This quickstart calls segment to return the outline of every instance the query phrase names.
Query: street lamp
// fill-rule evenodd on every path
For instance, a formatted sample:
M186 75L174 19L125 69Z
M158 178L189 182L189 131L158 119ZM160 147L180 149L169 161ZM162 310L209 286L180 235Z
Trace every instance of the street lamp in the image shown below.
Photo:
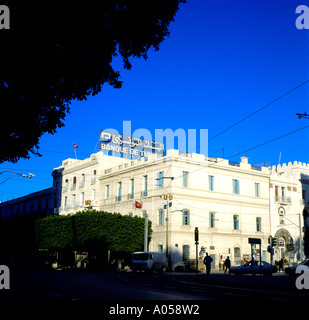
M0 175L7 172L12 173L12 175L0 183L0 185L2 184L14 176L17 175L27 178L31 179L31 178L35 176L34 174L30 173L28 175L24 174L22 174L9 170L5 170L1 172L0 171Z
M169 258L168 249L169 251L168 242L168 223L169 221L168 216L169 200L171 200L173 199L173 195L171 194L163 194L164 200L167 200L166 209L166 270L169 270L170 265L169 264ZM171 179L173 182L174 178L175 177L161 177L156 179L156 180L165 179Z

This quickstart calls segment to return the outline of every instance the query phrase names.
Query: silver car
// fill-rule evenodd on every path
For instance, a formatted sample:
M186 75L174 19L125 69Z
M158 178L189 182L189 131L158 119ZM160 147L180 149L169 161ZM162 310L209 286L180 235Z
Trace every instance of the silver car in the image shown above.
M253 272L254 274L258 274L262 273L264 275L270 275L271 273L271 265L267 262L265 261L253 260ZM242 265L232 266L230 269L230 273L233 273L237 275L250 274L252 274L252 262L251 260ZM277 268L274 264L272 267L272 273L276 273L277 272Z

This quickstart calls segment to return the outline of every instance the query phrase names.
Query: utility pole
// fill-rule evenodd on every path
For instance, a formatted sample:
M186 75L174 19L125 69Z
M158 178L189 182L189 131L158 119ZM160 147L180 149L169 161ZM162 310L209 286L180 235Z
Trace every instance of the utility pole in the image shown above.
M146 251L147 253L148 249L148 214L146 211L145 216L145 223L144 238L144 251Z
M164 200L167 200L166 207L166 270L169 270L170 266L169 261L169 254L168 237L168 227L169 221L168 216L169 200L171 200L173 199L173 195L171 194L163 194ZM174 178L175 177L161 177L156 179L157 181L163 179L171 179L173 182Z
M168 229L169 221L168 212L169 204L169 200L171 200L173 199L173 195L171 194L164 194L164 200L166 200L167 201L166 206L166 270L169 270L170 266L169 261L169 251L168 238L168 234L169 230Z

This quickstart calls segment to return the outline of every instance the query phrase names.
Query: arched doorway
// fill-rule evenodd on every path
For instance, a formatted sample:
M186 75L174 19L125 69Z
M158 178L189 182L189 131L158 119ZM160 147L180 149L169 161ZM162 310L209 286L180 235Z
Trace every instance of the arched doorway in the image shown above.
M281 258L286 259L284 258L288 259L287 243L288 244L289 244L292 238L291 234L286 229L282 228L276 232L275 237L277 240L277 244L275 248L275 251L277 254L275 258L276 260L280 260Z

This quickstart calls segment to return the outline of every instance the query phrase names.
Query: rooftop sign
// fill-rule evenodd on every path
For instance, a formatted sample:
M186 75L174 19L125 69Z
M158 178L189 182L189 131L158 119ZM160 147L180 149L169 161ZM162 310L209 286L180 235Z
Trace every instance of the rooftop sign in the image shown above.
M101 131L100 135L101 151L109 151L132 156L141 157L149 157L152 153L159 154L163 155L164 149L164 145L163 143L150 140L142 138L134 137L107 131Z

